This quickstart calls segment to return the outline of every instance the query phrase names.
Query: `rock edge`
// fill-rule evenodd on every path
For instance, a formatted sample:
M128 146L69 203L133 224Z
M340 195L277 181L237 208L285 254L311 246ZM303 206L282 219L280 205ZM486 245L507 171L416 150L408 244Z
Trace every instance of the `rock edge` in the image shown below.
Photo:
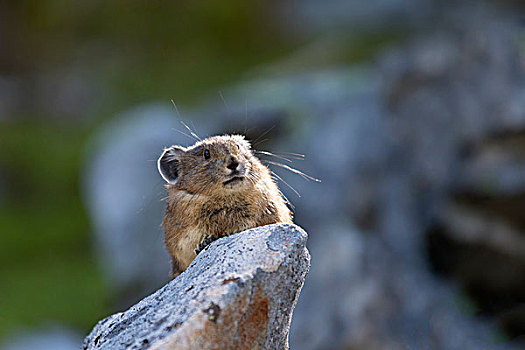
M111 316L99 322L84 340L83 349L287 349L289 328L293 311L310 266L310 256L306 247L307 233L299 227L291 224L275 224L252 229L217 240L199 254L186 271L157 291L125 311Z

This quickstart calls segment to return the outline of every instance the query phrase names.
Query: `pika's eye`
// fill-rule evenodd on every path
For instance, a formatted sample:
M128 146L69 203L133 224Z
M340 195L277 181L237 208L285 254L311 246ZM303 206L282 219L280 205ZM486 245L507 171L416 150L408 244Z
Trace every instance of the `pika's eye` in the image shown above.
M205 159L209 159L211 155L210 156L210 151L207 149L205 149L203 153Z

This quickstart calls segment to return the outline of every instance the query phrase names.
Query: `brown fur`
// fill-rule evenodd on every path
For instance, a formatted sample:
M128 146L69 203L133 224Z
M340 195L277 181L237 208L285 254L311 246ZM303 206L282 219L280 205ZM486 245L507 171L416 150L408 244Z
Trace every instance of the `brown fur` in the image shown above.
M165 150L159 161L159 169L164 178L169 182L166 186L168 194L166 211L163 221L166 247L172 258L172 278L187 268L196 255L194 251L206 236L220 237L259 226L280 222L292 222L292 216L279 189L271 177L270 172L253 154L248 143L241 135L217 136L205 139L188 148L173 146ZM233 168L237 162L238 176L243 179L230 184L224 183L232 178ZM205 159L205 150L209 150L209 159Z

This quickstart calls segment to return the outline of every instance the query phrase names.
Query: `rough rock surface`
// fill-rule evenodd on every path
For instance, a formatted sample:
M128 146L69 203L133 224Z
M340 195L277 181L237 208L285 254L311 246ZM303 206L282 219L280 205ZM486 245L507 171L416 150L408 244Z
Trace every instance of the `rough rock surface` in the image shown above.
M199 255L185 272L165 286L124 312L113 315L99 322L84 341L84 349L238 349L284 349L288 348L288 332L293 311L310 265L310 257L306 247L307 234L297 226L288 224L277 224L256 228L223 238L213 243Z

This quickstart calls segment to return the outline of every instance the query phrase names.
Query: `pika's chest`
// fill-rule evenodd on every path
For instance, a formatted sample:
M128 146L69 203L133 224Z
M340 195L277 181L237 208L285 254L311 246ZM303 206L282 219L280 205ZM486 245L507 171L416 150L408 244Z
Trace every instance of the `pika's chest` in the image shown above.
M229 234L253 227L256 225L258 214L257 206L242 198L231 199L226 197L212 202L203 203L199 211L199 218L201 222L206 228L208 232L216 234Z

